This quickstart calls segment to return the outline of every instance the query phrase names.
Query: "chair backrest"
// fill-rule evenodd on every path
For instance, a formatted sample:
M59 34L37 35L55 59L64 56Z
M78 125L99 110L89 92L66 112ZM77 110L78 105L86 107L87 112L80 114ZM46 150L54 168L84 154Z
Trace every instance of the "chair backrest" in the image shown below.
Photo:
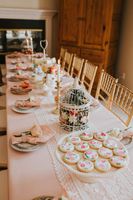
M71 69L72 60L73 58L73 54L69 53L70 52L65 52L65 54L64 58L62 62L62 69L63 69L69 73Z
M60 52L60 56L59 57L61 64L62 64L65 54L66 51L67 53L67 49L66 49L62 47L61 46Z
M84 66L81 78L81 84L84 84L87 89L89 92L90 94L92 89L92 88L96 74L97 70L98 67L91 63L86 60Z
M106 107L110 109L111 107L114 94L116 86L116 84L118 81L119 80L115 78L103 70L102 69L101 73L97 88L95 98L97 99L101 99L104 103Z
M80 78L81 73L84 62L84 59L82 59L76 56L73 57L73 58L71 70L70 74L71 76Z
M113 105L111 109L112 112L127 126L128 126L132 118L133 114L133 92L131 91L126 87L122 85L117 83L116 86L116 87L113 99Z

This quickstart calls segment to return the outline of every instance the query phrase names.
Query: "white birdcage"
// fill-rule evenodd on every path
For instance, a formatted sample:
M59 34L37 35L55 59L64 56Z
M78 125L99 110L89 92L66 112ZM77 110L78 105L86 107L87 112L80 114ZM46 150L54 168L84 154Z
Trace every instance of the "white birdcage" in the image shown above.
M86 92L82 87L78 85L78 81L76 78L72 87L66 91L65 95L60 99L60 123L62 127L66 130L70 131L77 130L82 130L88 127L89 115L90 111L90 107L91 101L88 96Z

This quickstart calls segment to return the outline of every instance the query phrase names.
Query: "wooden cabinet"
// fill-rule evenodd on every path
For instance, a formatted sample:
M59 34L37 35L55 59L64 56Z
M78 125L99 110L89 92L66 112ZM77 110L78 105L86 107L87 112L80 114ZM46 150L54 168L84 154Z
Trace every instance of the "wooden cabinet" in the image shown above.
M59 14L60 18L59 27L59 45L67 48L69 52L75 53L79 56L83 58L87 59L92 62L98 66L97 81L98 79L98 75L102 67L103 68L110 73L114 75L116 61L117 61L118 44L119 42L120 23L122 8L122 0L60 0L60 10Z

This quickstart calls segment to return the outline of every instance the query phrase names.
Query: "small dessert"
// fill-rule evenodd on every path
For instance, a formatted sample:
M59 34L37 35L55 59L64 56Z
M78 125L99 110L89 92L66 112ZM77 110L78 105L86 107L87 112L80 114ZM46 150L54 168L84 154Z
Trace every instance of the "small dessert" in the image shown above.
M31 130L31 135L35 137L38 137L43 135L43 132L40 126L39 125L35 125L31 128L30 132Z
M109 149L105 147L100 147L102 148L98 149L98 154L103 158L107 158L107 159L111 157L112 157L113 154L111 149Z
M95 168L100 171L102 172L106 172L110 170L111 168L111 166L108 160L104 159L97 159L95 162Z
M85 151L83 155L84 158L91 161L95 161L98 157L98 155L96 151L91 149L90 149L86 151Z
M81 141L81 139L77 136L75 136L71 135L67 137L67 141L70 142L75 145L76 144L80 143Z
M30 81L23 81L20 85L20 87L25 88L23 89L31 87L30 83L28 82Z
M80 138L83 140L87 141L93 139L93 133L91 132L84 132L80 134Z
M94 133L94 138L100 141L103 141L108 138L108 134L103 132L99 133L95 132L97 133Z
M86 160L82 159L77 163L77 166L78 170L82 172L87 172L85 173L90 172L94 169L94 165L91 161L84 159Z
M127 149L123 146L124 147L118 147L114 148L114 150L113 151L116 156L118 156L127 157L128 153Z
M86 142L82 141L74 147L76 148L75 149L81 152L83 152L89 149L89 144Z
M120 156L114 156L109 159L111 160L109 160L112 166L117 168L121 168L126 166L127 164L127 160L124 158Z
M26 94L32 90L32 88L30 87L26 88L22 88L21 86L14 85L14 86L10 88L11 93L13 94L22 95Z
M108 139L104 141L103 144L104 146L110 149L114 149L115 148L118 146L116 141L112 139Z
M76 164L80 159L80 155L78 153L72 152L67 152L63 157L63 161L68 164Z
M59 145L60 152L61 151L65 153L69 151L73 151L74 149L74 145L73 144L69 142L66 142Z
M102 147L102 142L101 142L97 140L93 139L93 140L88 141L90 147L94 149L98 149Z
M18 100L15 102L15 106L18 108L23 109L29 109L35 107L39 107L40 105L40 100L38 99L34 99L36 98L32 99L32 97L28 98L30 99L22 100Z

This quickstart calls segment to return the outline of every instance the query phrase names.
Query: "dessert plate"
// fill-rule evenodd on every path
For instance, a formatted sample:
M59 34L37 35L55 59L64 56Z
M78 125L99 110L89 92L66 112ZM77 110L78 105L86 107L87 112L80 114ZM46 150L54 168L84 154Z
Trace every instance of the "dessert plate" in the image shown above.
M120 141L127 147L125 148L129 149L133 147L133 137L125 137Z
M112 166L111 165L111 169L109 171L105 172L104 173L99 171L94 168L91 172L85 173L78 170L76 165L71 165L67 163L64 162L62 158L64 155L64 153L59 150L59 145L65 142L68 136L68 135L66 137L66 135L59 139L56 150L56 156L60 163L64 166L72 173L76 175L81 181L85 182L89 182L91 183L100 181L102 179L107 179L114 175L114 173L116 173L125 169L126 169L127 166L129 162L129 156L127 156L127 163L125 167L121 168L116 168ZM115 138L111 137L108 137L115 141L119 145L117 146L123 147L123 145L120 141ZM78 132L74 132L70 134L69 135L70 136L80 136L78 135L82 132L80 131L76 131ZM83 157L82 152L78 152L81 157L82 159Z
M18 82L28 80L28 77L24 76L26 77L20 77L12 76L8 78L8 81L13 82Z
M40 149L41 144L33 144L26 142L22 142L13 144L12 142L12 138L10 138L10 145L14 150L22 152L31 152L37 150L39 147ZM17 138L22 136L22 134L25 135L27 135L31 133L28 131L26 131L19 134L15 134L14 136L17 137Z
M38 197L37 197L31 200L54 200L54 197L52 196L40 196Z
M37 107L24 109L18 108L14 105L11 107L12 110L18 113L26 114L34 112L37 108L35 108Z
M15 150L17 151L24 152L31 152L37 150L39 147L40 149L41 144L35 144L27 142L26 141L26 140L22 142L21 138L22 136L26 137L27 136L31 136L31 132L29 131L25 131L23 132L18 133L14 134L13 133L13 137L17 139L17 140L20 139L19 142L16 143L12 142L12 135L9 142L11 147Z
M20 87L13 87L11 88L10 89L11 93L17 95L23 95L27 94L27 93L32 91L32 89L30 88L26 88L24 89Z
M10 145L14 150L22 152L31 152L39 149L41 145L39 144L32 144L26 143L12 144L10 141Z

